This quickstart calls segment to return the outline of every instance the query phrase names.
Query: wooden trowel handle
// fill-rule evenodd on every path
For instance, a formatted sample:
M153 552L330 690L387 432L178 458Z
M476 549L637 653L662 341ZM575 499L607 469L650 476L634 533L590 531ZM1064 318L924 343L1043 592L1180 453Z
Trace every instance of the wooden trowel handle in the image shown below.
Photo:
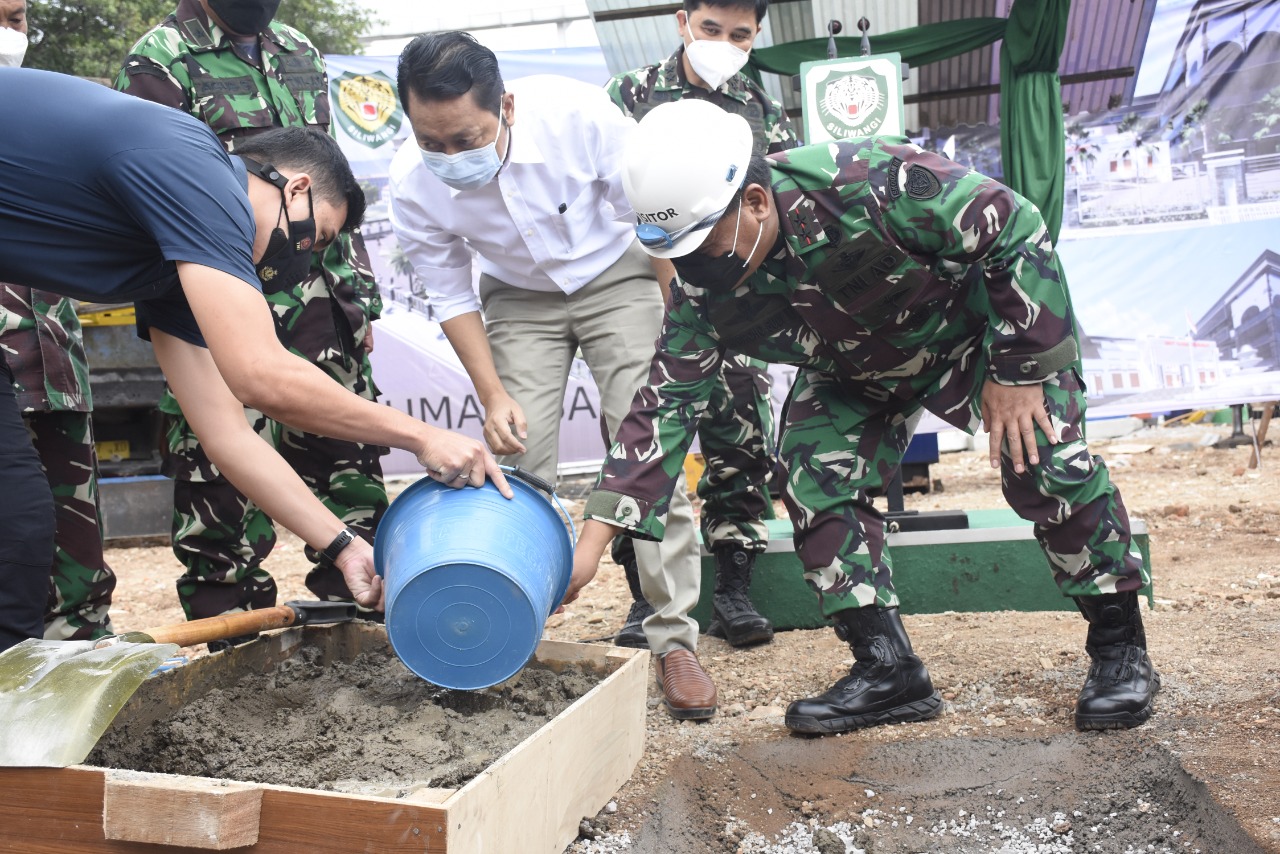
M292 626L297 619L298 611L287 605L228 614L195 620L180 624L147 629L142 632L156 643L174 643L180 646L187 646L251 634L262 631Z

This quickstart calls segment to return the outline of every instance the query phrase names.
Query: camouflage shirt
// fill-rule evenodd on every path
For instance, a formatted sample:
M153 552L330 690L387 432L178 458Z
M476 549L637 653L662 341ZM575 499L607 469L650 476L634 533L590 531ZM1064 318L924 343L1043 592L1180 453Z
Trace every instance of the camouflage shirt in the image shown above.
M242 46L232 41L206 14L198 0L180 0L176 10L136 43L114 83L118 90L183 110L209 126L232 153L237 140L274 128L314 125L330 130L330 110L327 73L322 55L301 32L274 20L257 37L260 56L256 61ZM326 357L334 342L321 331L322 343L301 339L297 332L304 324L290 314L289 304L307 315L306 304L317 289L331 292L350 330L340 328L337 317L321 317L336 334L342 351L359 345L369 322L381 314L381 299L365 258L362 238L345 234L313 262L312 277L295 288L293 294L268 295L283 343L312 362Z
M663 63L647 66L614 76L606 85L606 93L625 113L638 121L651 109L659 104L691 97L708 101L727 111L743 116L752 126L755 154L773 154L799 145L794 127L781 104L774 100L756 83L741 73L736 74L714 91L692 85L685 76L682 63L684 50L682 46Z
M760 268L735 289L710 290L683 283L673 292L648 380L618 434L584 515L627 528L640 537L661 538L669 496L726 348L771 362L791 364L832 376L854 396L904 407L920 404L958 428L976 428L974 392L986 375L1006 384L1040 383L1074 362L1077 353L1066 292L1055 266L1052 244L1041 216L1033 204L997 182L900 139L879 137L803 147L771 156L772 188L778 218L779 238Z
M18 405L23 412L44 411L92 411L92 402L81 327L73 301L48 292L10 284L0 284L0 348L14 374Z
M257 36L262 58L256 63L241 45L234 43L205 13L199 0L180 0L177 10L141 38L132 49L116 79L116 89L186 111L211 128L231 152L237 139L273 128L312 125L328 128L330 116L326 69L320 52L297 30L275 21Z

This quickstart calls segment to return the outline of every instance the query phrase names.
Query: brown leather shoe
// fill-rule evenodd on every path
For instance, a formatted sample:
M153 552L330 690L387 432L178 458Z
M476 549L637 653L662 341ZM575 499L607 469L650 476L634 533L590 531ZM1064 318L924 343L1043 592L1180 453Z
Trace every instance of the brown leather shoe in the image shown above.
M713 716L717 708L717 689L701 666L694 652L683 648L677 648L658 657L656 667L657 683L663 694L664 703L672 717L681 720L704 720Z

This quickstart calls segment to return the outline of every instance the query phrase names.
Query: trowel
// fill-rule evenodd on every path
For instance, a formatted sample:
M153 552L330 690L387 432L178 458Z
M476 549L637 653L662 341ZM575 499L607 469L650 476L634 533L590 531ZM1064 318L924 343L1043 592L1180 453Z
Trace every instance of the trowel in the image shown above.
M26 640L0 654L0 756L0 766L66 767L83 761L138 686L180 647L291 626L347 622L357 615L352 603L296 601L282 606L234 613L90 641Z

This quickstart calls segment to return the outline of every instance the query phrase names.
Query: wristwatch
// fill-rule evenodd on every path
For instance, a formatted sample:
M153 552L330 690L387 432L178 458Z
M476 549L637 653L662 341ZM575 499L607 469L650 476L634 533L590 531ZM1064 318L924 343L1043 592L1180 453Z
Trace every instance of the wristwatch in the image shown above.
M352 542L356 539L356 534L348 528L341 531L327 547L321 553L319 557L331 565L335 565L336 559L341 552Z

